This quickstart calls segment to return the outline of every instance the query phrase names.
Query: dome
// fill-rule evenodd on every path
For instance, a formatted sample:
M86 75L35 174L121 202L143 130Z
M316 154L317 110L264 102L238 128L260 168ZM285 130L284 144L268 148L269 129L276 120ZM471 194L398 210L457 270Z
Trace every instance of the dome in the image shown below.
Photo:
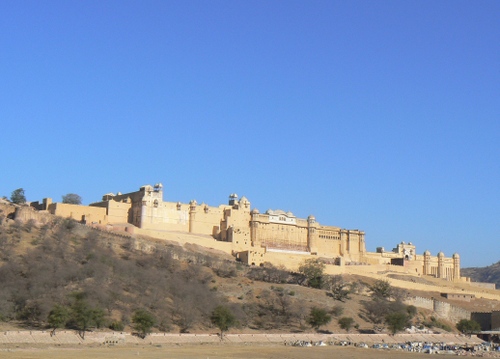
M431 254L429 250L427 250L424 252L424 256L430 256Z
M444 254L441 250L438 254L438 257L444 257Z
M247 198L244 196L243 195L239 201L239 202L246 203L244 202L249 202Z
M454 259L459 259L460 257L458 253L454 253L452 257Z
M258 209L254 208L251 212L251 214L259 214L260 213Z

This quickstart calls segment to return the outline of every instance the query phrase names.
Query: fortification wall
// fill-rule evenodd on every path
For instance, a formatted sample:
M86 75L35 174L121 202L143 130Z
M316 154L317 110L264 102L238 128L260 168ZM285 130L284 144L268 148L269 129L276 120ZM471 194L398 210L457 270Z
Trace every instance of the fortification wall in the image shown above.
M418 296L410 298L409 298L404 302L409 305L413 305L416 307L425 309L430 310L434 310L434 301L433 299Z
M249 224L251 218L249 210L245 207L236 209L226 206L220 206L224 211L224 215L227 222L227 226L231 226L238 227L242 228L243 227L249 228Z
M160 231L163 230L180 231L189 232L189 204L181 205L171 202L163 202L158 205L158 207L147 207L142 219L141 228Z
M20 207L15 208L14 218L23 222L26 222L30 220L34 220L37 225L42 225L47 223L51 221L52 215L47 211L36 211L31 207L24 206Z
M220 230L220 224L224 214L224 209L219 207L213 207L202 204L202 205L196 207L195 212L191 212L189 217L191 222L189 225L189 229L191 233L210 235L214 236L218 234Z
M256 237L259 244L272 248L296 250L306 251L308 247L308 235L307 228L299 227L295 225L290 225L271 223L258 223L256 230Z
M315 239L316 250L319 256L335 257L340 256L342 249L341 239L320 238Z
M127 223L131 215L130 211L132 206L131 203L123 202L118 202L111 200L107 202L106 201L107 217L109 223Z
M471 313L464 309L450 304L445 302L434 300L434 310L437 314L443 318L447 318L449 320L453 322L457 322L463 319L470 319Z
M491 289L495 290L496 288L496 287L495 283L476 282L469 282L470 285L474 287L489 289Z
M434 311L436 315L442 318L449 320L453 322L457 322L463 319L471 319L471 312L464 309L445 302L439 301L435 299L432 299L420 297L416 296L418 297L413 297L406 300L406 304Z
M87 223L96 223L103 224L107 223L106 209L105 208L61 203L53 203L49 205L48 210L51 214L62 217L66 218L70 218L74 219L79 222L85 219Z

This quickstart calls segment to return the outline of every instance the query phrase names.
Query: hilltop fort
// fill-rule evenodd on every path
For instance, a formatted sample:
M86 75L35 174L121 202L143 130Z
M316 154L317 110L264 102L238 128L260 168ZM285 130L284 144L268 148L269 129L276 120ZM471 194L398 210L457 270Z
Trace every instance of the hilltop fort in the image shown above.
M163 239L171 238L173 234L189 233L198 236L197 244L223 250L233 255L239 260L250 265L261 265L265 262L282 265L294 271L305 258L313 257L320 258L331 265L329 271L333 273L342 273L346 271L371 272L387 269L394 271L417 276L430 276L456 282L467 282L469 279L460 276L460 256L456 253L447 258L442 252L433 257L429 251L417 254L415 244L402 242L388 252L382 247L377 248L377 252L367 252L365 242L365 232L357 229L344 229L334 226L326 226L319 223L313 215L306 218L298 218L291 213L280 210L268 210L262 213L256 208L252 209L250 201L245 197L240 198L235 194L230 194L228 203L213 207L193 200L188 203L163 201L163 185L159 183L153 186L149 185L142 186L138 191L123 194L106 193L100 202L92 203L87 206L52 202L51 198L46 198L41 202L31 202L31 207L41 212L48 212L54 215L72 218L87 225ZM30 212L17 213L16 217L31 216Z

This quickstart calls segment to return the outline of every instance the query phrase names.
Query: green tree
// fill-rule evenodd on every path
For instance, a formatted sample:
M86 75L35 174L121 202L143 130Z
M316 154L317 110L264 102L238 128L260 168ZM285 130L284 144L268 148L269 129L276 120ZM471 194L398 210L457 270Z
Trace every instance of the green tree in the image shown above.
M232 312L229 308L225 306L219 305L213 311L211 315L211 321L220 331L220 338L223 339L223 333L231 328L237 324L236 318Z
M23 188L18 188L11 193L11 198L10 196L11 202L12 202L16 204L22 204L26 203L26 201L25 192Z
M456 328L461 332L468 335L481 331L481 327L479 323L473 320L462 319L456 324Z
M103 310L99 308L94 308L87 302L85 298L87 294L80 292L72 294L75 299L71 309L71 318L73 323L78 329L81 337L85 340L85 333L90 327L94 326L100 327L104 320L105 315Z
M323 275L325 267L324 263L318 259L313 258L304 261L299 268L299 272L305 276L307 280L308 285L313 288L321 288L323 285Z
M327 324L331 321L331 317L327 312L326 310L320 308L314 307L310 310L308 321L308 322L314 329L319 330L320 327Z
M70 318L70 312L68 308L62 305L56 304L50 312L48 316L48 322L49 326L54 329L51 332L51 336L55 335L56 329L59 328L63 328L66 324Z
M338 323L342 329L347 330L345 331L349 332L354 323L354 319L350 317L343 317L338 320Z
M68 193L68 194L62 196L62 203L70 204L74 204L79 205L82 203L82 197L77 194L72 193Z
M93 324L98 328L102 328L106 321L106 315L104 309L100 308L93 308L92 310Z
M140 309L135 311L132 318L133 328L139 333L142 338L144 338L150 333L152 328L155 324L156 321L153 315L149 312L143 309Z
M389 299L392 295L392 287L388 281L384 280L377 280L371 287L370 285L370 289L372 292L372 296L380 298Z
M385 322L389 329L393 335L400 331L404 329L408 326L408 322L409 318L408 317L405 313L399 312L395 312L393 313L387 314L385 318Z

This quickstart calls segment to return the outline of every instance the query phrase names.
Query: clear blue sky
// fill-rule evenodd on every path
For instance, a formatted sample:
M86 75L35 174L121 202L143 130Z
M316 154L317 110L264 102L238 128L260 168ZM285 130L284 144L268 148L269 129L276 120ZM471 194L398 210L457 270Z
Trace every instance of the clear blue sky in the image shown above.
M85 203L97 202L105 192L133 192L144 184L164 183L165 200L186 202L192 199L212 205L224 204L232 191L246 196L258 210L283 209L303 218L313 213L321 224L366 230L367 248L373 252L378 245L390 250L400 241L413 242L421 255L427 248L433 255L442 250L448 256L460 252L463 266L486 266L500 259L500 1L127 1L0 1L0 138L1 168L0 195L9 197L14 188L24 187L28 201L51 197L58 202L65 193L79 193Z

